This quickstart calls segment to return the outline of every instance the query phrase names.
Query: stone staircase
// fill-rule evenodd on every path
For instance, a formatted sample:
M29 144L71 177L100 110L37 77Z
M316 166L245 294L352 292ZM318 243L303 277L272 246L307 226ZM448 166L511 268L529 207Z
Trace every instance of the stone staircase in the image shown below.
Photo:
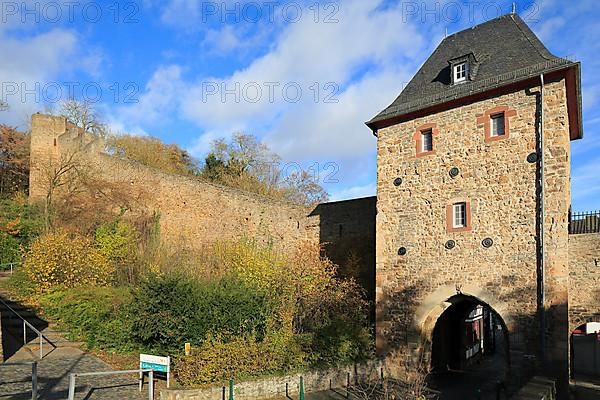
M82 351L83 343L66 340L66 335L54 325L44 320L32 309L10 299L8 293L2 289L2 280L7 280L11 273L0 273L0 316L0 352L4 352L6 365L2 366L2 361L0 357L0 399L27 400L32 399L32 368L30 364L18 364L37 361L38 391L38 399L51 400L64 400L68 397L69 376L73 373L106 372L114 369L95 356ZM144 400L148 399L147 384L141 394L138 390L137 374L117 375L82 377L78 379L76 389L76 399L101 400ZM40 350L39 339L36 333L28 328L25 344L23 338L23 320L14 314L17 313L43 334L43 359L40 360Z
M0 322L0 326L2 342L2 349L5 362L18 362L39 360L40 356L40 342L37 333L27 326L25 338L23 318L43 334L42 353L43 357L53 357L81 353L83 343L66 340L65 333L52 324L37 316L36 311L18 302L10 300L8 294L0 285ZM9 278L10 273L0 272L0 283Z

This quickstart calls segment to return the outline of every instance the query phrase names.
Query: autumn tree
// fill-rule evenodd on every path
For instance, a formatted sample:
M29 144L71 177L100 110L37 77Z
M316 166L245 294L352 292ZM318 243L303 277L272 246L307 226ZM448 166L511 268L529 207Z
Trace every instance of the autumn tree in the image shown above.
M328 194L323 187L319 184L317 179L307 170L300 170L290 174L284 178L282 188L287 200L300 204L305 204L309 205L322 203L328 201L329 197Z
M107 151L114 156L125 159L138 162L144 165L151 167L170 173L185 175L195 175L197 172L197 162L184 150L174 144L165 144L160 139L152 137L144 137L122 134L124 135L110 135L107 139Z
M54 201L57 193L60 189L62 196L72 196L82 191L84 186L83 184L89 171L89 166L83 161L78 149L63 153L57 159L50 162L44 167L45 183L46 190L44 202L44 211L46 227L48 230L52 223L51 217L54 210Z
M203 177L219 183L264 195L289 201L299 204L311 205L328 200L328 194L319 184L317 179L307 171L299 169L287 176L283 175L280 168L281 158L266 145L262 143L254 136L238 132L228 141L220 139L213 142L211 151L206 157L201 173Z
M30 138L28 134L20 132L13 128L4 125L0 125L0 197L6 197L10 196L16 192L22 191L23 192L27 191L29 182L29 156Z
M106 135L108 129L99 116L92 103L85 101L81 101L73 99L69 99L61 103L57 112L55 113L68 119L69 121L83 129L85 132L94 134L102 137Z

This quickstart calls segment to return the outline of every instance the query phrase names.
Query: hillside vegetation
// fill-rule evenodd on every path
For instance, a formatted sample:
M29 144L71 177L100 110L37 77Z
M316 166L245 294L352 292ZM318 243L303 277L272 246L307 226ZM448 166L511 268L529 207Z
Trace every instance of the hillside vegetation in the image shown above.
M340 278L335 264L322 257L319 245L306 243L289 253L284 254L240 234L238 240L216 243L194 251L176 243L165 246L159 240L160 215L144 213L136 205L144 200L131 197L127 189L98 179L79 159L69 158L61 168L51 167L47 199L40 206L27 203L27 182L7 186L0 202L0 246L2 262L23 262L8 284L12 294L38 306L46 317L57 322L75 338L85 341L89 348L134 355L141 351L174 356L175 377L182 385L205 385L226 380L343 364L369 357L371 353L371 334L367 319L368 308L363 291L353 280ZM266 150L253 139L239 135L232 143L218 142L208 164L198 169L184 151L148 138L121 137L112 142L113 153L173 173L204 177L225 184L266 186L268 181L273 193L284 193L284 187L260 174L260 164L233 150L243 142L256 148L251 152L263 154ZM1 167L17 171L25 154L4 158ZM316 200L307 190L299 199L303 202ZM184 343L192 343L192 355L184 355ZM95 131L102 127L85 120Z

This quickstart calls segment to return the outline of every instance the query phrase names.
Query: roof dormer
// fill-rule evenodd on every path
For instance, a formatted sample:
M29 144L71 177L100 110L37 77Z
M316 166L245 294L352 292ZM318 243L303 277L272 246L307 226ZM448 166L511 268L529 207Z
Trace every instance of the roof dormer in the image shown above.
M451 77L450 81L452 85L463 83L471 80L471 72L475 62L475 58L472 52L468 54L449 60Z

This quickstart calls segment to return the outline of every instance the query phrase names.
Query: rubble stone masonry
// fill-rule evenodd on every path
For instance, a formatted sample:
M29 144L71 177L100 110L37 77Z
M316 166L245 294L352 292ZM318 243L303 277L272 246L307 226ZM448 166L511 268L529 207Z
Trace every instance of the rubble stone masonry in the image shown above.
M420 351L429 357L434 324L448 305L447 300L457 294L475 297L491 306L502 318L509 332L510 350L537 356L537 242L536 163L528 163L527 156L536 151L536 141L540 88L532 87L407 121L378 131L378 190L376 244L377 349L382 354ZM546 307L548 318L546 352L553 365L567 365L568 355L567 305L568 285L568 212L570 201L569 162L569 133L565 81L546 83L544 106L545 169L546 177ZM468 229L449 229L447 207L459 202L467 203L471 215ZM490 141L485 116L498 109L506 110L506 136ZM435 126L433 152L416 156L415 134L422 126ZM488 249L481 244L487 237L494 241ZM448 249L444 246L449 239L455 242L455 248ZM453 166L460 170L456 178L449 175ZM398 177L403 180L397 187L394 182Z
M63 118L38 114L32 117L30 201L43 201L47 188L47 168L75 146L80 146L84 158L103 179L127 185L133 193L144 193L144 206L149 212L159 212L161 239L167 242L174 241L192 248L198 245L223 240L234 240L244 236L262 242L293 249L299 241L308 240L314 241L319 239L319 216L309 217L311 209L272 199L193 178L166 173L137 163L124 160L103 153L103 145L97 140L91 139Z

